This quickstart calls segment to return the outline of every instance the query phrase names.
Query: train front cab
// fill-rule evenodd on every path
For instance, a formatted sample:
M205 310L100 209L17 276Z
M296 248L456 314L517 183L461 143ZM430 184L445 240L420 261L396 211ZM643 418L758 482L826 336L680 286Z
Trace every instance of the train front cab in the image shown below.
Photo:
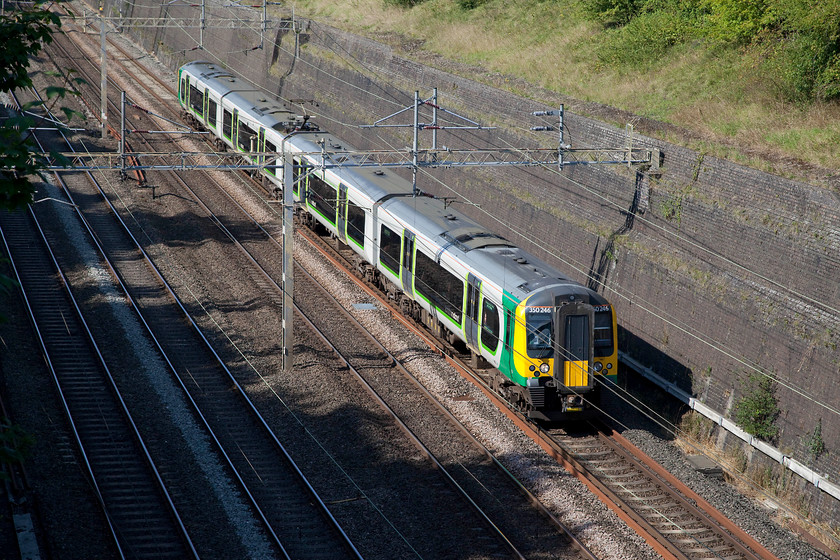
M615 313L610 305L594 305L557 296L553 305L529 305L524 301L517 309L513 352L511 357L514 367L514 381L520 381L524 388L529 406L528 414L531 418L548 421L565 421L588 418L595 415L600 405L600 394L605 381L614 383L617 369Z

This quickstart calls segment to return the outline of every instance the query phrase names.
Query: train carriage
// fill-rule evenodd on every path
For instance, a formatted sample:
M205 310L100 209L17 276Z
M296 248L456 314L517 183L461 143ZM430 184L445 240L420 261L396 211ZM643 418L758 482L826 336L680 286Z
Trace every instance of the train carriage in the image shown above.
M354 148L274 101L242 79L212 63L192 61L179 70L179 103L190 118L211 132L219 143L256 162L255 152L278 154L261 163L282 165L283 153L292 158L296 210L311 225L320 225L356 252L356 269L369 280L379 284L403 309L439 336L469 349L475 364L487 370L495 390L536 419L559 420L588 416L598 406L600 387L606 379L615 380L617 369L616 319L614 310L607 300L436 199L414 195L411 184L392 171L365 167L322 168L321 157L351 157L330 152L352 152ZM265 178L282 190L282 174L266 166Z

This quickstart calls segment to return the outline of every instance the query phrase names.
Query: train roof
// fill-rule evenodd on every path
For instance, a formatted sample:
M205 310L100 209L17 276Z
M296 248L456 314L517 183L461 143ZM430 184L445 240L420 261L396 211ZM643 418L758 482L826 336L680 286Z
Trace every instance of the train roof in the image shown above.
M334 167L327 171L341 181L353 185L356 190L364 195L373 203L389 196L397 195L410 194L412 190L411 184L404 178L399 176L393 169L384 169L380 167L357 167ZM328 152L352 152L357 150L354 146L327 132L319 131L292 135L287 143L302 152L315 153L321 153L322 147ZM328 161L335 163L345 163L358 157L351 154L333 154L328 156ZM320 162L320 155L309 156L316 162Z
M386 211L439 249L438 254L448 250L479 276L493 280L504 290L521 300L528 298L532 305L553 305L555 294L574 295L587 299L593 304L606 304L602 296L574 281L549 265L454 209L443 200L424 196L412 196L411 183L393 170L374 167L342 167L328 169L329 173L340 181L353 185L354 190L369 199L370 203L380 202L382 210ZM356 148L343 140L312 125L307 130L305 120L240 78L214 63L196 61L184 65L182 69L201 79L207 86L230 102L253 120L284 135L294 130L300 131L288 137L288 144L301 152L307 152L315 163L320 162L321 147L328 152L354 152ZM357 156L350 154L332 154L331 158L339 164Z
M504 270L499 286L521 300L533 295L544 305L536 292L551 286L557 286L551 293L560 291L565 294L576 294L580 297L588 296L592 304L606 303L604 299L544 262L453 208L444 200L421 195L413 197L411 183L391 169L367 167L347 167L330 170L338 179L353 184L354 188L363 193L373 202L381 201L381 208L414 230L419 237L428 239L434 245L457 254L457 258L483 278L500 278L499 271ZM291 137L289 142L302 152L320 152L322 144L326 151L355 151L353 146L325 131Z
M196 61L184 65L183 69L201 80L209 89L228 101L240 110L240 115L244 115L257 122L266 128L272 128L282 133L286 132L300 126L306 119L298 115L287 106L282 105L270 97L266 92L255 89L253 85L215 63Z
M581 297L587 297L591 303L606 303L601 297L501 236L491 231L449 206L442 200L423 196L413 197L409 195L391 198L382 203L382 208L410 226L419 235L427 238L440 247L455 254L457 258L481 277L491 279L503 289L521 300L527 298L545 288L556 286L550 293L577 294Z

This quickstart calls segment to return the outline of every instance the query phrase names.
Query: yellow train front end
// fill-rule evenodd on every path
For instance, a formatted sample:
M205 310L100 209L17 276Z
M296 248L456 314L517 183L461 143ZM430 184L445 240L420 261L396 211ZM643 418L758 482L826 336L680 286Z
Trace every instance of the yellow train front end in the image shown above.
M597 294L577 290L572 294L538 294L521 302L516 308L510 379L522 387L521 393L530 417L550 421L563 421L590 417L598 411L605 379L615 384L617 373L616 317L612 306Z

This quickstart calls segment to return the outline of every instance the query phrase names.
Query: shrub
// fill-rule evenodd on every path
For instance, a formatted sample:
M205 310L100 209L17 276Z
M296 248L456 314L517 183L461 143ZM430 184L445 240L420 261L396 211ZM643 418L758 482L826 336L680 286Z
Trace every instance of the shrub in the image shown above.
M714 42L743 44L749 42L762 29L772 21L772 13L769 9L768 0L706 0L706 7L708 11L704 26L708 37Z
M471 10L476 8L486 3L487 0L457 0L457 3L460 8L464 10Z
M808 437L803 439L803 442L810 456L813 461L817 460L821 454L825 451L825 444L821 434L822 429L821 424L821 420L820 418L813 432Z
M614 27L626 25L638 14L640 8L641 0L587 0L584 4L584 8L587 14L591 19L600 23L606 27Z
M778 435L778 427L774 424L780 413L777 400L774 393L774 382L771 377L757 373L752 373L744 383L746 393L735 403L735 420L747 432L765 441L773 442Z
M690 29L691 25L677 13L661 12L644 13L633 19L629 24L609 32L604 43L598 50L598 56L602 61L618 64L627 64L637 67L642 67L661 58L671 47L684 42L693 35Z

